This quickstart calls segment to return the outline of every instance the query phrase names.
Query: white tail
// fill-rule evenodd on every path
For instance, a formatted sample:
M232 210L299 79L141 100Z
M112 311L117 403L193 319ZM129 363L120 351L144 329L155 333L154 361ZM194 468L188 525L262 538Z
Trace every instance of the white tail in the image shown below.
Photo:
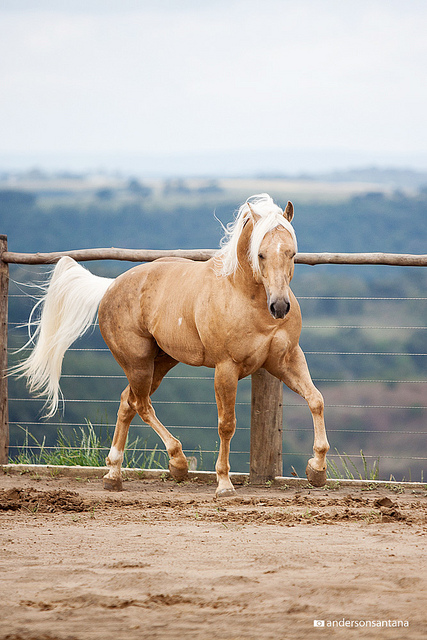
M33 309L30 316L29 325L37 324L36 330L26 346L36 340L35 347L28 358L11 371L26 379L30 392L47 398L45 406L46 410L45 417L52 417L58 408L60 392L59 382L61 374L63 357L66 351L76 339L84 334L93 323L101 300L108 288L114 280L94 275L69 257L63 257L58 262L47 285L45 294ZM41 303L42 311L39 319L34 322L32 316Z

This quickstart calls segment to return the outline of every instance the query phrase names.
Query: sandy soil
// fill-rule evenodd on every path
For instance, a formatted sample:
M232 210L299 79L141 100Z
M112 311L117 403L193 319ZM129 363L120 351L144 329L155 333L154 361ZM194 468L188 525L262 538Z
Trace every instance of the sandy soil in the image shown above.
M350 638L425 639L426 633L427 554L427 495L424 490L399 493L387 489L362 491L240 487L235 498L214 501L214 487L194 482L178 485L171 481L135 480L125 482L125 491L119 494L104 493L99 480L34 478L28 476L0 476L0 640L181 639L255 640L262 639ZM402 620L410 625L405 627L369 627L373 622ZM314 620L325 620L325 628L314 627ZM334 622L342 626L327 627Z

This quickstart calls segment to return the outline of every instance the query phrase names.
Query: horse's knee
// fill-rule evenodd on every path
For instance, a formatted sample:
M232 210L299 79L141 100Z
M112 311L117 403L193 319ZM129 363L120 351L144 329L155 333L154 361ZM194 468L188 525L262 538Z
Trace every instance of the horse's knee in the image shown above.
M232 420L220 420L218 424L218 431L220 438L229 441L233 436L235 432L236 426L236 421L234 417Z
M322 394L316 389L314 389L311 394L307 398L307 400L309 407L313 414L318 415L323 414L324 410L324 400Z

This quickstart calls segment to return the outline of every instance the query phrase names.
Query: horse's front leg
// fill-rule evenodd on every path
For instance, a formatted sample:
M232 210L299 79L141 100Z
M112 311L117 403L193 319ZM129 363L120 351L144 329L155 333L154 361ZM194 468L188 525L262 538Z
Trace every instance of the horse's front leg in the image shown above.
M275 363L264 367L284 382L287 386L305 399L310 409L313 418L314 432L313 458L309 459L306 469L307 478L312 485L318 487L324 486L326 482L326 455L329 449L329 445L326 434L324 419L324 402L323 397L312 381L303 350L298 346L282 361L280 366Z
M216 365L215 374L215 392L218 411L218 429L220 440L220 445L218 457L216 465L216 470L218 485L216 491L216 497L222 497L230 496L235 494L235 490L229 476L230 466L229 462L230 442L234 434L236 426L235 406L238 378L238 373L236 365L232 362L226 362Z

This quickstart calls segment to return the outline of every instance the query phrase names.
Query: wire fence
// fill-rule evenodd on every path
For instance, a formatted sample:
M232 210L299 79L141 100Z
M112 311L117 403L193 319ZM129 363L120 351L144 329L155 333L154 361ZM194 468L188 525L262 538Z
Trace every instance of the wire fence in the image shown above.
M329 458L342 476L375 475L379 465L379 479L423 480L427 460L425 442L427 431L427 372L424 325L426 297L299 296L305 321L301 341L315 383L323 393L326 403L326 424L331 446ZM99 332L95 327L93 332L81 339L66 354L61 385L65 400L63 413L46 422L40 418L43 400L29 395L22 381L9 380L9 397L11 440L10 452L13 459L40 458L59 453L62 446L79 456L95 445L101 461L108 451L121 391L126 385L126 379L107 348L102 344ZM179 364L165 379L152 399L160 419L182 442L185 453L194 458L198 469L212 470L218 449L218 442L212 370L200 372ZM303 475L306 461L311 453L313 438L311 415L305 402L285 387L283 441L284 474ZM250 378L239 383L236 407L238 428L232 443L231 464L234 471L249 472L250 405ZM137 417L130 429L127 464L132 465L168 466L155 434ZM369 310L358 321L355 317L335 323L326 305L357 301L369 305ZM9 361L17 361L16 350L24 345L27 335L23 319L9 322ZM411 315L417 320L409 323L403 307L409 303L417 310ZM309 307L320 303L325 313L319 318ZM11 302L27 296L14 290L10 295Z

